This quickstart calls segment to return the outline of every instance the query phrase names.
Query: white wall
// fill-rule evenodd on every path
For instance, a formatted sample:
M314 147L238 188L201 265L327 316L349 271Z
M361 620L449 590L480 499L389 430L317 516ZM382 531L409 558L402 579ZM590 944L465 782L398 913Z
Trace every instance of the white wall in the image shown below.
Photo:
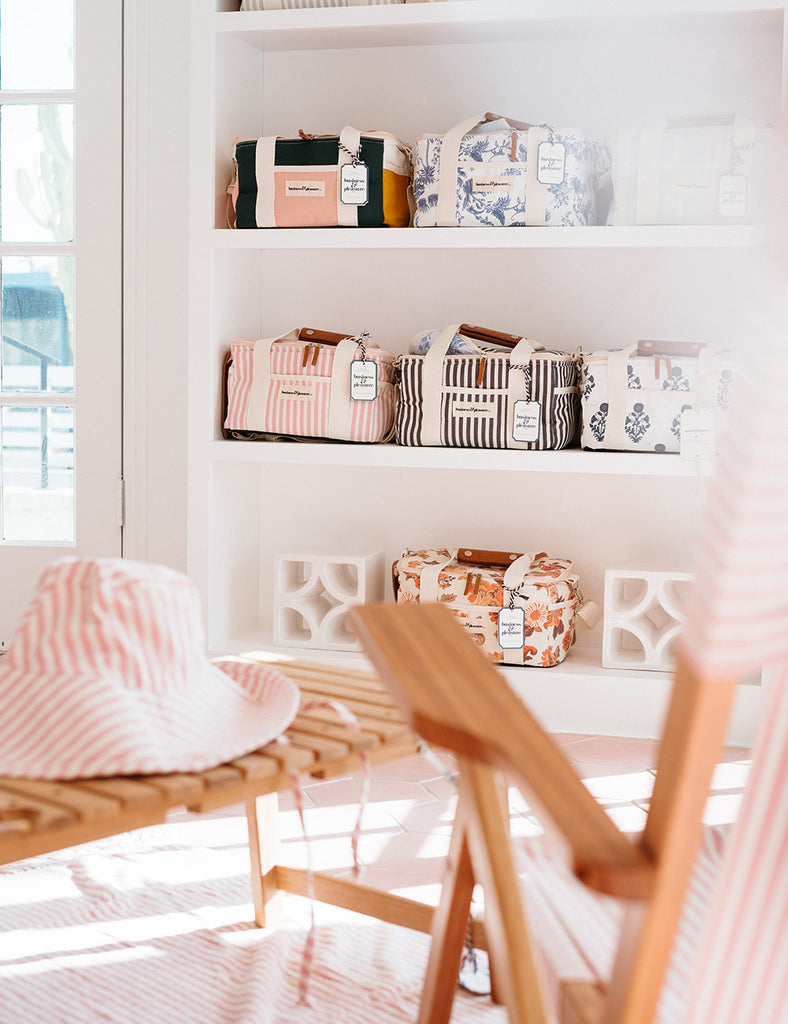
M125 353L125 467L127 516L125 539L126 556L186 568L186 460L188 312L188 242L189 0L134 0L126 5L125 48L125 273L126 289L124 315Z

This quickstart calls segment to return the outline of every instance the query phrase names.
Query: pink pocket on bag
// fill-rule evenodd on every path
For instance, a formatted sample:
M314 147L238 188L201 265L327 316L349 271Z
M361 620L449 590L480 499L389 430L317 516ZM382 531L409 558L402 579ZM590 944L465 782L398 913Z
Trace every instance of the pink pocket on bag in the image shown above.
M330 381L304 378L299 380L273 379L269 382L266 407L268 411L266 429L273 433L300 436L326 436L328 425L328 415L330 399Z
M320 226L337 226L337 170L307 170L297 167L276 168L274 175L274 216L277 227Z

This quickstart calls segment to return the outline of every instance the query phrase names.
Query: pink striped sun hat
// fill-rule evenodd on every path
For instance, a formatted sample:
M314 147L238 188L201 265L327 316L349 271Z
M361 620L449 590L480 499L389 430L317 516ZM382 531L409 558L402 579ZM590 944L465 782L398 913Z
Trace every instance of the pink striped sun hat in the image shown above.
M186 576L169 568L122 559L63 558L47 565L6 655L0 659L0 774L48 779L203 770L256 749L280 735L295 717L301 697L297 686L278 671L258 663L225 661L220 668L207 658L198 591Z

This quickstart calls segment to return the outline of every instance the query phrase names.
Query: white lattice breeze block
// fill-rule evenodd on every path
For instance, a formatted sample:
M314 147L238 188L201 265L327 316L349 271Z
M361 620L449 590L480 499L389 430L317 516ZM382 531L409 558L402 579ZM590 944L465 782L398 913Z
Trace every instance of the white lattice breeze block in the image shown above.
M275 560L274 587L274 641L279 644L328 650L361 651L361 645L347 618L353 605L383 601L385 590L385 552L338 554L306 550L301 552L278 555Z
M687 573L616 569L605 571L605 582L602 664L604 668L625 669L672 670L675 662L675 643L684 619L683 602L692 577Z

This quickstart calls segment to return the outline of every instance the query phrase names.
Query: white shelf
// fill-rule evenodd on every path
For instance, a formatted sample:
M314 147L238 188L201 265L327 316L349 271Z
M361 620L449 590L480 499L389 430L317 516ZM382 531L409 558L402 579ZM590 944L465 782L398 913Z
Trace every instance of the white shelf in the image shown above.
M290 228L234 231L224 227L228 157L234 133L292 133L294 125L376 124L412 141L422 131L454 123L475 108L512 110L529 95L545 120L585 128L594 137L668 117L743 110L765 122L778 119L786 74L785 3L741 0L458 0L436 3L264 12L232 11L234 0L207 1L193 48L194 139L193 240L194 357L191 362L190 569L204 594L211 644L230 654L264 650L280 656L363 666L363 654L272 646L273 598L269 578L276 554L308 543L329 551L349 536L389 557L421 535L429 545L470 530L489 546L516 545L522 533L575 558L587 596L599 601L605 567L648 562L661 569L682 568L691 560L703 486L715 463L694 464L674 454L568 451L542 452L308 442L225 441L216 429L217 384L228 338L257 336L263 325L283 325L295 309L301 321L342 325L349 313L395 351L425 324L450 323L460 307L466 320L520 329L563 351L623 348L634 337L696 337L724 349L746 329L739 288L768 232L762 225L429 229ZM505 668L504 676L550 730L659 736L672 681L666 673L601 669L601 630L593 631L554 669ZM742 687L734 740L751 741L760 687Z
M673 453L653 453L589 451L574 448L557 451L537 451L400 446L393 444L376 445L323 442L281 442L222 440L209 443L209 458L214 462L265 464L350 466L359 468L422 469L434 470L439 469L494 472L501 471L661 477L679 478L697 476L697 465ZM705 462L700 464L703 475L711 475L714 463Z
M652 737L660 735L671 687L671 675L663 672L606 670L601 667L601 651L597 648L575 645L560 665L549 668L519 666L498 666L512 690L528 704L529 709L548 731L619 735L624 727L626 735ZM309 660L357 669L372 669L364 653L322 650L315 648L279 646L260 636L236 637L225 645L222 651L211 651L211 658L229 655L260 656L286 664L290 659Z
M358 48L492 43L504 40L544 40L575 35L589 38L596 34L690 32L735 25L737 31L756 30L782 17L783 5L731 0L642 0L634 12L631 0L600 0L586 4L574 0L508 0L448 0L450 2L307 10L255 12L226 12L215 14L213 26L217 35L231 35L264 52Z
M552 667L498 665L510 684L524 697L530 684L555 684L560 680L573 680L592 685L605 681L652 686L659 691L671 681L671 673L647 670L622 670L604 669L601 664L601 648L577 643L570 651L564 661ZM322 661L359 668L371 668L364 653L275 644L262 634L232 638L220 652L210 651L211 658L226 655L260 655L285 661L294 659Z
M499 228L492 227L464 228L325 228L212 229L211 242L215 249L412 249L554 249L571 250L575 249L684 248L690 249L753 248L763 243L766 229L760 225L712 225L708 226L622 226Z
M562 663L551 668L500 666L501 671L512 690L526 702L530 710L547 731L654 738L661 736L672 685L672 676L665 672L602 669L599 649L575 645ZM221 651L210 651L210 657L258 654L281 661L284 666L289 659L308 660L360 669L371 669L368 659L361 653L277 646L259 637L248 636L228 641ZM735 709L726 738L727 743L734 746L751 746L760 707L760 686L739 685L736 692Z

